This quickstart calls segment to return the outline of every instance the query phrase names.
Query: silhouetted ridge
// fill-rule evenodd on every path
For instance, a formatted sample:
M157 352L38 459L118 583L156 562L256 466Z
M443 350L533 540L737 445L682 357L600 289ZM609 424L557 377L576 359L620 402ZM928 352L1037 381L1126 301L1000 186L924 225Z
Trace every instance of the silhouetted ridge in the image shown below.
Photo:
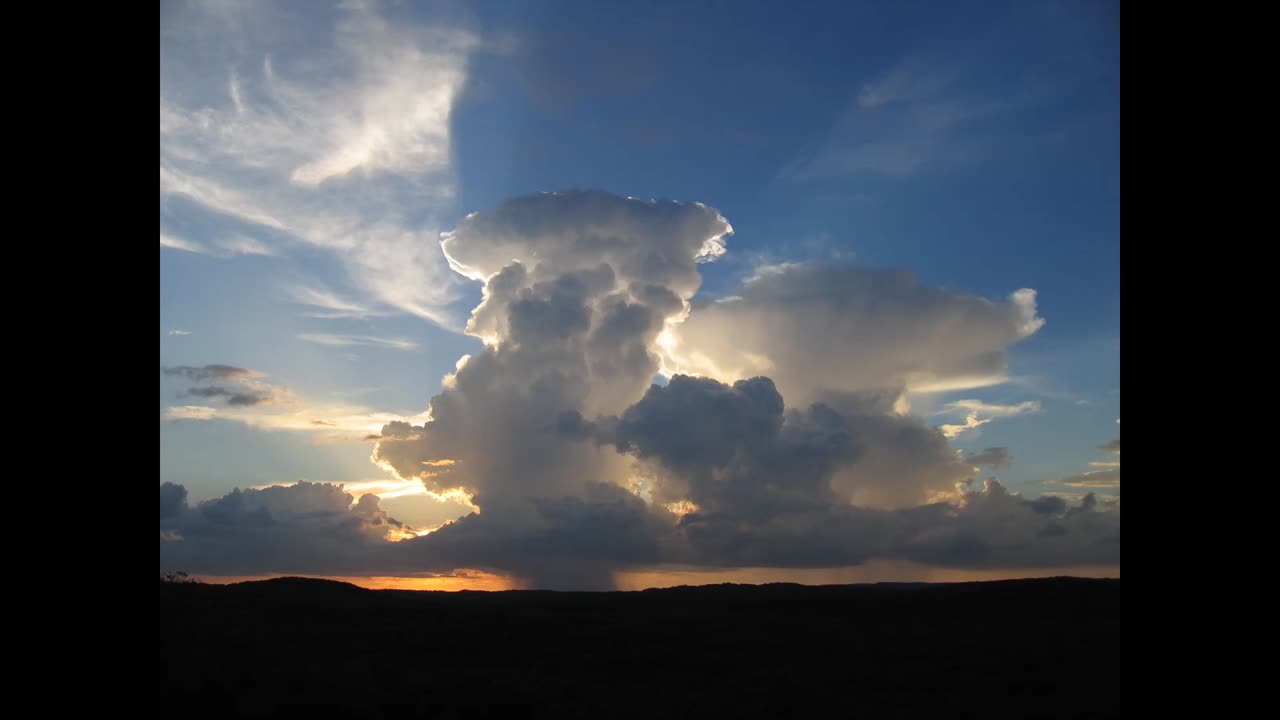
M243 591L269 591L331 593L337 592L358 593L367 593L369 590L348 582L327 579L290 576L259 580L234 583L227 586Z
M1101 718L1117 716L1120 682L1120 580L1064 578L967 583L803 586L794 584L692 586L614 593L523 591L449 593L362 589L346 583L294 577L232 585L161 584L162 707L199 707L205 714L258 717L292 716L313 711L362 717L623 717L826 717L832 708L863 717Z

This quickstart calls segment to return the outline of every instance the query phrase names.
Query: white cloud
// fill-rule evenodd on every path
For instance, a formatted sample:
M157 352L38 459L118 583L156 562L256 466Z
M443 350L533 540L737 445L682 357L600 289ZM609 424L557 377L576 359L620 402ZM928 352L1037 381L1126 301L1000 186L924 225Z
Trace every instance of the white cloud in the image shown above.
M993 99L965 89L963 76L954 66L913 58L866 84L835 122L828 136L820 146L785 165L780 174L782 178L799 181L863 174L896 177L908 176L927 170L972 162L996 142L995 136L977 126L1025 106L1033 96Z
M1024 414L1040 412L1041 404L1036 401L1028 401L1011 405L992 404L975 399L962 399L947 404L934 415L953 414L964 414L964 424L945 424L938 427L946 437L953 438L964 432L988 423L994 419L1011 417Z
M242 255L274 256L278 254L275 249L254 238L239 234L235 234L215 241L215 247L210 247L204 244L183 238L162 231L160 235L160 243L162 247L225 258Z
M183 336L190 335L193 334L189 331L179 329L175 329L167 333L171 336Z
M312 317L332 319L347 318L362 318L383 315L387 312L376 311L365 305L320 287L294 285L285 288L286 297L290 301L298 304L311 306L324 311L311 313Z
M980 418L976 412L972 412L966 416L963 424L948 424L940 425L939 429L946 438L953 438L968 430L973 429L990 422L992 418Z
M460 362L431 402L431 422L389 424L375 450L375 461L406 478L422 477L437 492L460 487L483 499L483 515L514 512L513 523L527 525L531 499L583 498L597 492L635 499L615 484L626 480L632 460L558 432L558 416L570 410L590 416L621 411L645 395L659 364L652 348L667 319L680 315L699 285L698 258L715 253L707 248L721 245L731 226L719 212L702 204L638 200L596 191L572 191L519 197L465 218L444 239L446 253L454 265L470 276L487 278L482 301L472 314L467 333L485 339L485 348ZM450 472L425 469L424 463L457 460Z
M308 342L333 347L363 346L388 348L404 350L411 350L418 347L417 343L401 338L388 338L372 336L332 334L298 334L298 338Z
M261 241L243 234L234 234L214 242L215 247L210 247L201 243L160 231L160 247L189 252L197 252L202 255L211 255L217 258L230 258L237 255L259 255L272 256L278 254L273 248Z
M185 381L186 388L177 390L177 397L206 397L222 403L221 407L201 406L176 406L165 409L161 416L167 419L223 420L241 423L264 430L307 432L321 441L344 442L366 441L390 422L405 420L424 422L427 415L410 411L385 411L362 405L301 397L285 387L264 383L260 372L227 365L208 365L201 367L185 366L162 368L164 375Z
M218 413L216 408L205 406L174 406L167 409L162 416L167 419L178 420L186 419L195 420L209 420L214 418Z
M857 103L860 108L871 109L898 103L915 101L933 96L945 88L953 79L953 73L946 68L926 66L917 59L898 65L876 81L864 85L857 98Z
M730 301L695 303L686 320L670 323L660 343L665 371L704 375L727 381L763 374L773 378L789 403L806 403L832 392L890 391L919 393L951 391L993 385L1007 380L1007 347L1037 331L1044 321L1036 316L1035 291L1021 289L1002 302L921 284L912 273L900 270L789 262L756 268Z
M417 479L405 480L393 477L362 480L342 483L339 487L356 499L365 494L373 494L383 501L405 497L427 497L439 502L461 502L470 505L470 497L460 491L453 491L445 493L437 493L429 490ZM296 481L291 483L275 483L253 486L248 489L263 490L272 487L292 487L298 484Z
M259 240L243 235L234 235L218 241L218 246L225 252L230 254L271 256L278 255L276 251Z
M263 208L261 200L256 199L252 193L239 190L230 185L188 174L165 162L166 151L170 158L182 159L183 152L170 149L179 142L172 141L166 145L164 123L161 127L161 163L159 171L160 191L162 195L180 196L185 197L211 210L248 222L279 230L287 230L286 225Z
M168 233L160 232L160 247L173 249L202 254L208 254L209 250L199 243L180 238Z
M1061 484L1071 487L1102 488L1118 488L1120 484L1120 469L1119 466L1103 470L1088 471L1079 475L1073 476L1059 480Z
M1041 411L1041 404L1037 401L1030 401L1009 405L987 403L977 399L961 399L949 403L940 411L936 414L963 412L984 414L994 418L1002 418Z
M459 324L447 309L461 287L439 249L437 230L429 216L454 198L449 121L453 103L466 78L467 59L479 40L467 32L384 20L370 3L342 4L328 39L300 50L261 30L266 13L315 12L311 5L288 8L247 6L233 11L197 14L161 27L173 40L162 42L160 187L162 198L180 197L236 222L270 228L300 242L332 252L340 261L352 288L383 309L409 313L449 328ZM272 249L259 241L234 237L221 243L226 252L264 254ZM211 45L227 62L188 62L187 54ZM278 26L301 21L288 17L271 19ZM167 213L187 210L167 202Z

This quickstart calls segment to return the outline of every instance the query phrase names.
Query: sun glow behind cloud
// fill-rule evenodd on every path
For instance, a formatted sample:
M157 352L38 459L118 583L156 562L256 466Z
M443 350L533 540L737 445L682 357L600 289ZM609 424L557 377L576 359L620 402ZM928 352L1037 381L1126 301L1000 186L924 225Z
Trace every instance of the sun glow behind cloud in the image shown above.
M459 489L454 489L444 492L436 492L426 489L420 480L395 478L377 478L343 483L342 488L353 496L353 505L361 495L372 494L377 496L382 500L417 496L429 498L438 502L454 502L471 505L471 496ZM290 483L273 483L254 486L250 489L262 490L274 486L291 487L297 484L295 481ZM426 533L420 531L419 535Z
M479 512L470 495L459 489L437 492L427 489L420 479L403 479L393 477L368 479L337 484L338 488L350 496L351 502L347 509L355 511L364 496L376 496L380 507L390 513L400 524L391 523L385 526L385 539L390 542L398 542L428 535L466 515ZM294 481L263 484L249 487L248 490L263 491L274 488L279 489L292 488L307 481Z

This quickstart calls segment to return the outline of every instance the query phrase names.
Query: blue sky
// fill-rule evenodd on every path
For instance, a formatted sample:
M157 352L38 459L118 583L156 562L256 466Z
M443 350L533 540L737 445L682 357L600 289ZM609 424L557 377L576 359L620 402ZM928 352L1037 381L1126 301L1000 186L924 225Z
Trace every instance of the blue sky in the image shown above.
M387 478L362 439L395 416L416 423L462 355L482 352L482 342L461 332L483 286L450 270L437 235L516 196L573 189L706 204L733 224L724 256L697 266L703 283L692 303L739 295L745 279L788 263L909 269L922 285L1001 303L1019 289L1032 288L1039 329L990 350L1008 353L1003 379L949 392L908 393L912 412L931 425L964 423L963 400L985 403L984 423L949 439L955 449L1007 448L1014 461L989 472L1023 495L1080 493L1057 482L1119 459L1098 447L1119 435L1119 35L1116 2L869 3L658 2L629 6L590 2L267 4L226 2L168 2L161 7L160 367L226 365L250 370L276 400L242 408L186 393L199 385L180 373L161 373L161 480L183 485L194 503L240 488L305 481L347 483ZM382 506L417 523L438 523L458 514L459 505L399 498Z

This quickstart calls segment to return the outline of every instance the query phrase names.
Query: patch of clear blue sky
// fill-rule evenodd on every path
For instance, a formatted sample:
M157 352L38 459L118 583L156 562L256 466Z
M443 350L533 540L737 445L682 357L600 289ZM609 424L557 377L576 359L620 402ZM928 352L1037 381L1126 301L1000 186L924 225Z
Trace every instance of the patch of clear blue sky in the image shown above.
M703 267L706 294L730 294L757 253L783 260L850 255L863 264L912 268L925 282L998 298L1025 286L1036 289L1045 328L1012 350L1012 373L1026 382L956 394L996 402L1042 401L1043 413L993 422L956 439L957 448L1009 445L1017 459L1002 475L1015 485L1083 471L1099 444L1119 434L1119 2L723 2L489 2L432 9L434 16L513 42L476 53L452 117L453 162L458 181L456 203L439 215L441 227L514 195L567 188L599 188L626 195L700 201L720 209L736 228L726 260ZM382 410L422 410L458 357L479 345L413 317L325 320L304 317L282 297L281 286L297 277L321 278L341 288L341 271L328 256L292 246L286 259L267 257L218 258L161 250L161 365L225 363L261 369L277 382L313 396L375 386L362 400ZM856 124L859 93L901 71L911 73L914 108L937 110L941 131L922 135L893 122L869 128ZM909 171L886 172L837 162L807 178L790 172L855 145L876 143L912 160ZM415 351L321 347L295 339L307 332L399 336L421 343ZM163 216L193 239L221 231L224 220L183 207ZM198 443L190 437L222 423L162 424L162 439L173 452ZM293 462L284 479L338 480L305 463ZM463 313L479 299L478 286L457 303ZM409 2L388 13L422 13L422 5ZM185 463L161 464L178 478ZM191 336L167 337L174 327L193 331ZM367 464L367 446L349 451Z

